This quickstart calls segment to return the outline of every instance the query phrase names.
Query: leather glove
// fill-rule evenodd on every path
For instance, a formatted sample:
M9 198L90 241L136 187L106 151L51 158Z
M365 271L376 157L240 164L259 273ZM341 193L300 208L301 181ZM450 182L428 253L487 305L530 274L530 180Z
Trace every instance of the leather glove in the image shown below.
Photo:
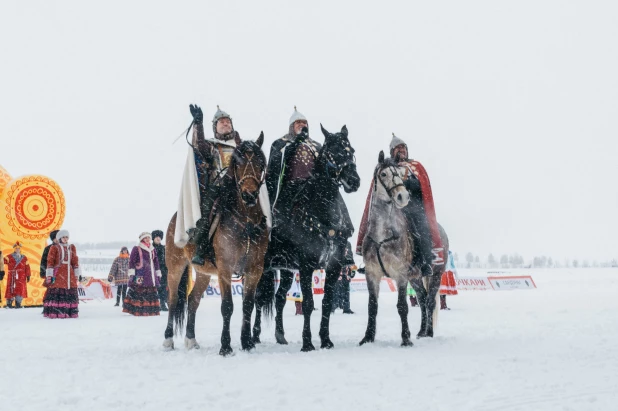
M114 279L112 275L109 275L107 279L109 283L113 282L113 278Z
M297 136L296 138L300 140L301 142L305 140L309 137L308 133L308 129L307 127L303 127L301 131Z
M2 281L5 275L5 272L4 271L0 271L0 281Z
M30 278L32 277L28 276L27 277L27 282L29 283L30 282Z
M191 104L190 107L190 111L193 117L195 124L202 124L203 122L203 113L200 107L196 105Z

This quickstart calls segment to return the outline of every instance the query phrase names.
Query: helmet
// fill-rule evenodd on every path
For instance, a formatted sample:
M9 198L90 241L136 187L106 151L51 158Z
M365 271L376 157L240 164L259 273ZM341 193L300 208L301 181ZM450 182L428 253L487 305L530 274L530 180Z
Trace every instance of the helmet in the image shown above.
M302 113L298 112L296 106L294 106L294 112L290 118L289 121L289 126L292 126L295 122L300 120L307 121L307 119Z

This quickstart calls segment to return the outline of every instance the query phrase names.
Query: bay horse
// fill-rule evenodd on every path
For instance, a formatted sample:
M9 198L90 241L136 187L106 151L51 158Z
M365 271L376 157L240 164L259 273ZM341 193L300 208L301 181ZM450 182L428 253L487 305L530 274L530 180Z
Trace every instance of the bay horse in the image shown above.
M243 314L241 333L241 346L244 351L256 347L251 338L251 317L254 305L255 291L264 267L264 258L268 244L268 230L266 226L266 218L260 206L259 191L263 183L263 178L266 166L266 157L261 149L264 137L262 132L256 142L244 141L234 151L230 165L222 178L221 197L217 205L219 222L211 238L214 249L216 265L208 260L203 266L191 265L191 259L196 246L191 241L183 248L177 247L174 242L177 214L173 216L167 230L166 255L166 263L168 268L169 306L168 319L163 346L167 349L174 349L173 336L182 330L186 314L188 310L185 339L185 345L187 349L200 348L195 338L195 328L196 312L203 294L208 286L212 275L217 275L221 294L221 312L223 320L220 355L226 356L232 354L230 331L230 320L233 312L232 289L232 276L236 273L244 275ZM187 297L187 283L191 274L191 266L196 272L196 281L191 292Z
M278 243L285 244L289 252L288 257L296 262L299 268L301 291L303 295L302 305L304 320L302 335L302 352L315 350L312 341L310 320L314 307L312 288L312 273L319 268L324 268L326 272L320 329L321 348L330 348L335 347L329 336L329 320L334 289L337 280L344 263L347 240L353 233L353 227L348 215L339 191L341 185L347 193L358 191L360 178L356 170L354 151L349 142L347 129L344 125L340 132L333 134L321 127L325 140L324 144L319 150L311 176L295 195L290 212L279 217L278 227L273 227L269 248ZM258 309L253 330L254 342L260 342L261 325L260 310L268 316L272 316L272 307L274 302L276 311L275 321L276 325L275 335L278 344L287 344L284 334L282 311L286 303L286 295L292 280L292 271L281 269L281 284L275 294L275 273L273 268L286 268L285 266L271 267L268 262L258 288Z
M360 341L359 345L375 341L380 281L384 275L393 279L397 285L398 297L397 307L402 325L402 346L412 346L408 321L408 305L406 297L406 289L409 281L416 292L421 310L421 326L417 338L432 337L438 311L436 307L441 279L445 266L435 266L432 275L422 278L419 268L411 268L414 255L414 239L408 232L408 224L403 211L410 199L402 178L405 171L394 159L385 159L382 150L379 155L379 162L374 172L374 191L371 202L367 232L363 241L362 252L365 265L365 272L369 297L368 306L369 318L364 338ZM448 255L448 239L445 230L440 226L440 233L445 249L445 255Z

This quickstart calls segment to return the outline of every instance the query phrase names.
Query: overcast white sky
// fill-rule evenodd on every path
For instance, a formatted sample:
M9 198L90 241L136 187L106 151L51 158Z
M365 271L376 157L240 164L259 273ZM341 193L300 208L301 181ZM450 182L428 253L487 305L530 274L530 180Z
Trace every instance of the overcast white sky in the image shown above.
M172 146L173 139L190 123L189 103L200 104L209 120L218 105L231 114L241 137L253 139L264 129L267 153L273 140L284 135L294 104L309 118L312 138L323 142L318 123L333 131L347 123L362 177L360 192L345 197L356 226L359 222L371 175L380 149L387 149L393 131L408 143L411 156L425 164L432 182L438 218L450 235L452 248L462 254L470 250L478 254L519 252L529 259L535 254L594 259L618 258L618 164L618 3L614 1L307 1L48 1L1 1L0 8L0 164L15 176L40 173L57 180L67 198L66 226L76 242L136 239L140 232L165 227L175 210L187 147L182 140Z

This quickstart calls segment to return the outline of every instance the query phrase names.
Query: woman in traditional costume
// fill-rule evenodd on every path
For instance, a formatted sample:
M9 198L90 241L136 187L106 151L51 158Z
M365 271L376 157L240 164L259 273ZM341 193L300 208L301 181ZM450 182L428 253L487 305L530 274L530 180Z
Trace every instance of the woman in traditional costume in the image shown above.
M57 234L58 244L53 244L49 250L47 258L47 264L45 284L48 288L44 300L44 308L43 313L46 318L78 318L79 309L78 280L81 274L77 252L75 246L69 243L69 231L62 229Z
M158 293L158 288L160 285L161 272L156 250L152 244L151 234L147 232L143 232L139 237L140 244L132 249L129 260L129 289L123 303L123 312L138 316L156 316L160 314L160 305Z

